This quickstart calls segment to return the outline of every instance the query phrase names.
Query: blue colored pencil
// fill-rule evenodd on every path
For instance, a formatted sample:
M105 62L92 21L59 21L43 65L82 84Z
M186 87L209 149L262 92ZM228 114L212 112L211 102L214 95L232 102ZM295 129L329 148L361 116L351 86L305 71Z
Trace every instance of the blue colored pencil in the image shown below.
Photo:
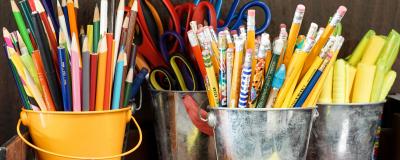
M314 87L322 73L320 70L317 70L314 74L310 81L297 101L294 106L296 108L301 107Z
M114 83L113 92L112 102L111 107L114 111L114 109L119 109L119 104L120 100L122 83L123 71L123 67L126 60L126 53L124 53L119 55L115 71Z
M68 35L71 35L70 30L69 18L68 11L66 4L66 0L62 0L62 5L61 3L63 13L65 18L65 22L67 27L68 33Z
M61 47L58 47L58 55L59 63L61 78L61 86L63 103L64 111L72 111L71 106L71 87L69 81L69 77L70 75L68 73L69 63L67 62L68 58L68 54L65 52L65 48Z

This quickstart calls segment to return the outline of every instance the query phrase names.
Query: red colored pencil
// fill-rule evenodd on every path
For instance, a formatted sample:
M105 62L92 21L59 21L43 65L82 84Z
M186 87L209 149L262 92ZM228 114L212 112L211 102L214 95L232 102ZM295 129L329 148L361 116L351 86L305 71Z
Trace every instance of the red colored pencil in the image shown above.
M96 96L97 78L98 59L98 53L90 53L90 88L90 94L89 107L89 111L95 111Z
M113 34L111 33L106 33L107 45L107 55L106 68L105 87L103 106L103 110L110 110L111 98L112 76L112 71L113 54L112 52L114 51L112 47L113 47Z

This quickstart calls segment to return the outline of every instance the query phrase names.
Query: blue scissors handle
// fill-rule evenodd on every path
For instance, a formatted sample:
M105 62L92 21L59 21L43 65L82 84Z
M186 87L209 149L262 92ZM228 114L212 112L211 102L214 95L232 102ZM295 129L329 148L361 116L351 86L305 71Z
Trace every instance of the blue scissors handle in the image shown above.
M165 60L167 63L170 59L170 54L168 50L168 38L171 36L175 38L179 45L179 51L180 53L184 53L185 51L185 46L183 38L176 32L174 31L166 31L160 38L160 43L159 41L160 47L160 52L162 56Z
M235 12L239 4L239 0L235 0L232 5L229 12L227 17L225 20L224 24L220 26L218 26L218 31L222 31L225 27L231 26L231 29L237 30L243 23L242 21L246 19L246 13L245 12L249 9L253 7L260 7L265 15L265 20L261 27L257 28L256 29L256 35L261 34L266 30L270 23L271 19L271 13L269 8L267 4L263 2L259 1L252 1L246 4L240 9L238 14L236 15L235 16ZM216 12L220 12L221 8L217 8L219 6L216 6ZM236 18L236 22L232 25L231 24ZM223 0L219 0L217 1L221 1Z

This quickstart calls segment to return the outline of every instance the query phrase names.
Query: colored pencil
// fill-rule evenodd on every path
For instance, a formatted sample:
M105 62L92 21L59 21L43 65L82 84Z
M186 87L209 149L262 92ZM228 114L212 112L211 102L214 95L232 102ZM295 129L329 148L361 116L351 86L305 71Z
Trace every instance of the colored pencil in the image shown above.
M111 103L111 99L112 93L111 95L112 89L112 70L113 52L113 48L112 50L113 42L113 34L111 33L106 33L105 35L107 42L107 53L106 62L105 77L104 96L104 100L103 104L104 106L103 110L110 110Z
M112 70L115 70L115 66L119 49L119 46L121 37L121 33L124 17L124 10L125 2L124 0L120 0L118 7L116 19L115 24L115 29L114 27L115 32L114 33L115 45L113 53L113 63ZM109 17L113 18L113 12ZM112 22L114 21L110 21ZM113 23L109 23L111 24Z
M96 111L100 111L103 110L104 106L104 100L105 82L106 72L107 52L107 46L106 37L102 37L100 41L99 42L99 48L98 55L99 53L98 68L97 80L96 95L96 102L95 109Z
M123 69L124 64L127 63L126 60L126 52L125 54L124 52L119 54L117 64L115 76L115 81L113 91L114 92L112 100L112 109L118 109L120 105L119 106L120 100L121 86L123 82L122 75Z
M72 32L73 34L71 38L72 38L71 47L71 66L72 94L72 107L74 112L78 112L82 110L81 97L81 79L79 63L78 43L76 40L76 35Z
M14 0L10 0L11 6L12 11L16 22L18 27L18 29L26 45L29 52L30 53L34 52L33 51L33 47L29 37L29 35L27 31L25 23L22 17L21 13Z
M39 49L44 68L45 69L46 77L49 87L51 95L55 105L57 111L58 111L62 110L61 97L59 90L59 86L58 81L57 74L54 68L55 66L52 61L52 59L50 55L51 53L49 45L47 41L44 37L46 37L44 29L41 26L41 21L40 19L37 11L36 11L32 13L34 28L38 30L35 33L37 40L38 49Z
M83 67L82 66L81 53L79 48L81 48L78 42L79 42L79 38L78 35L79 35L77 23L76 17L77 17L75 12L75 8L74 4L72 0L67 0L67 5L68 15L70 27L70 33L71 39L75 33L75 39L77 43L77 48L78 48L77 52L78 56L79 68ZM72 42L72 39L71 40Z
M98 59L98 53L94 52L91 52L90 55L90 91L89 95L90 95L89 105L89 109L90 111L94 111L95 110L96 98L97 79Z
M125 52L127 55L127 59L130 59L131 55L132 44L131 46L132 42L133 44L134 33L136 22L136 18L138 10L137 0L135 0L131 8L129 22L127 36L124 46L125 46ZM126 75L126 73L123 74Z
M70 27L69 18L67 6L66 0L61 0L61 4L63 12L65 19L65 23L68 31L68 35L71 35Z
M95 52L97 52L100 36L100 27L99 10L97 4L96 5L94 10L93 23L93 47L92 51Z
M72 111L71 94L71 87L69 82L69 78L70 76L67 70L70 66L67 58L68 54L69 53L65 52L65 48L61 47L59 47L58 50L60 64L61 78L61 86L63 102L64 111Z
M90 97L90 58L88 41L88 37L86 36L85 36L82 47L82 61L83 65L82 70L82 110L85 111L89 111L89 109L90 103L89 105Z
M67 21L62 10L60 3L57 1L58 20L59 22L60 27L60 31L62 32L65 39L66 39L67 49L70 50L71 42L70 37L68 33L69 32L67 27L67 23L66 23Z
M101 0L100 5L100 35L101 37L105 36L106 32L107 34L108 28L107 30L108 24L108 19L107 21L108 17L108 0Z

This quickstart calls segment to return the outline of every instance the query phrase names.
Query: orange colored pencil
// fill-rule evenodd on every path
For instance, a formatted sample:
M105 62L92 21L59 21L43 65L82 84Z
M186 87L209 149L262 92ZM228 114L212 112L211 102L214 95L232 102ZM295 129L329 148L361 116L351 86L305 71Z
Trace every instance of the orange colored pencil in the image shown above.
M79 42L79 32L77 27L77 23L75 10L75 6L73 1L72 0L68 0L67 2L67 6L68 16L70 27L70 37L71 37L75 34L76 41ZM81 69L82 67L82 63L81 52L82 51L78 50L79 60L79 65ZM80 44L78 43L77 42L78 48L80 48Z
M37 71L38 76L43 92L43 97L48 111L55 111L55 106L50 93L49 87L48 87L44 71L44 67L40 56L40 52L38 50L34 50L32 53L32 58L34 62L35 67Z
M103 106L104 106L103 110L110 110L111 99L111 95L112 77L112 65L113 53L111 52L115 51L112 49L113 41L113 34L111 33L106 33L105 36L106 36L107 44L107 53L106 68L105 79L104 98Z

